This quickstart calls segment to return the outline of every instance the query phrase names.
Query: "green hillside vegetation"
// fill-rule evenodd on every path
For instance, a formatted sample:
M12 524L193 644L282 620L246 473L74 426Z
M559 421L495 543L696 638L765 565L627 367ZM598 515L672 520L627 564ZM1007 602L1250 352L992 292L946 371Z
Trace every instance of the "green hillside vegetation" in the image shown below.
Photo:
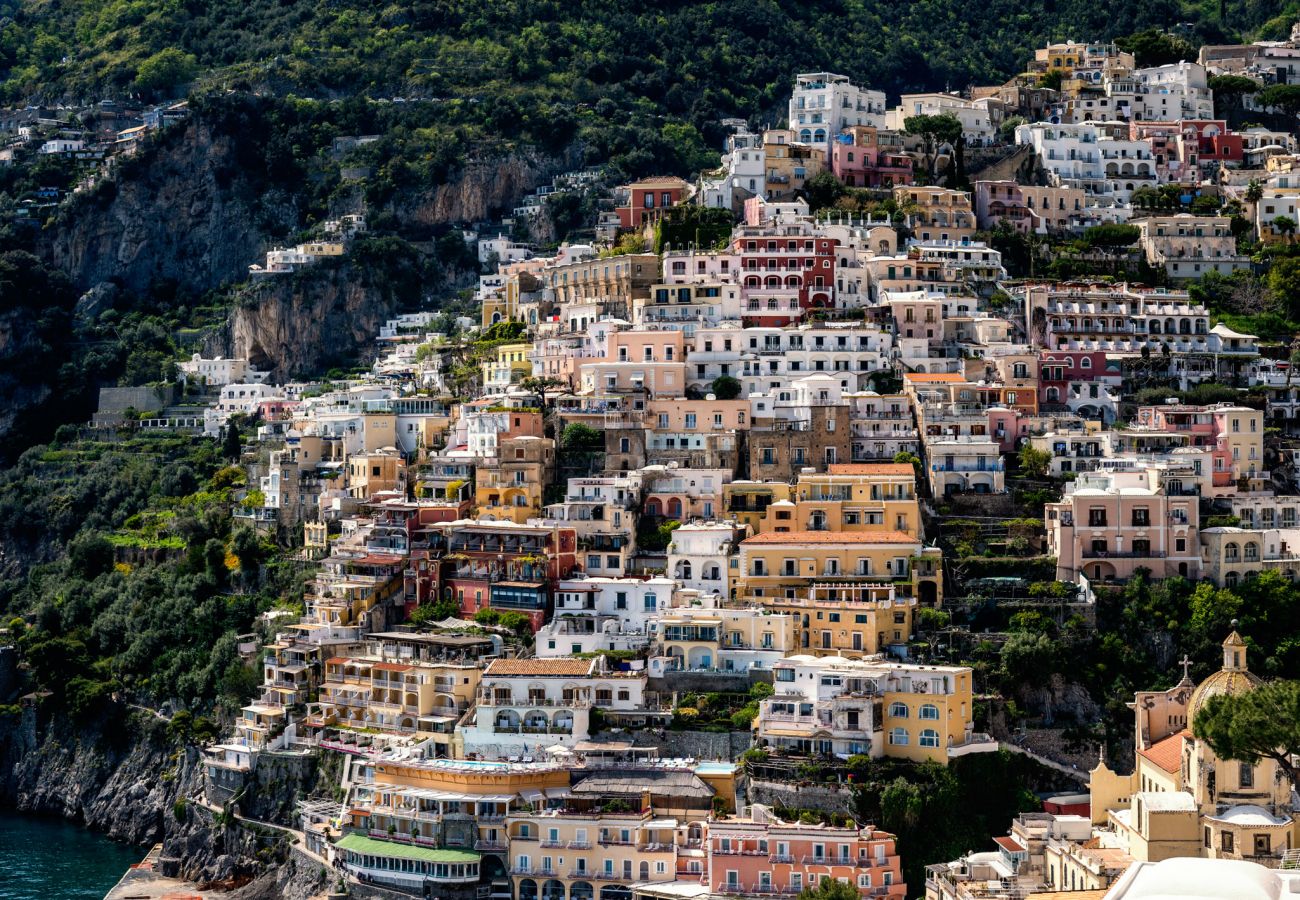
M36 0L6 0L0 30L0 98L10 103L32 100L99 100L107 93L159 98L180 93L193 81L222 90L244 86L323 99L354 95L434 101L420 112L428 124L558 146L583 137L592 160L613 159L631 172L687 162L719 141L718 119L736 115L777 122L794 72L830 68L890 93L1001 81L1022 68L1046 39L1106 39L1193 21L1199 31L1173 44L1175 54L1201 40L1219 41L1243 33L1284 36L1298 3L1231 2L1216 6L1163 0L1098 4L1077 0L994 0L974 13L956 0L934 0L898 5L849 0L632 3L627 0L507 0L493 4L437 0L383 6L351 0L325 4L271 0L149 3L133 0L55 4ZM1131 40L1135 50L1155 63L1171 53L1169 41L1149 34Z

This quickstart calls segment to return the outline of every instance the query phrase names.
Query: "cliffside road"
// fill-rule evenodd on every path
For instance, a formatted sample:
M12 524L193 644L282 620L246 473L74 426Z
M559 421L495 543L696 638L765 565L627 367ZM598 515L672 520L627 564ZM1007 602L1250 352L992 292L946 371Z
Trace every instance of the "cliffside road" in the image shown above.
M1075 767L1061 763L1019 745L1007 742L1000 742L1000 747L1008 751L1028 756L1041 764L1068 776L1078 781L1082 784L1087 784L1089 777L1087 772L1081 771Z

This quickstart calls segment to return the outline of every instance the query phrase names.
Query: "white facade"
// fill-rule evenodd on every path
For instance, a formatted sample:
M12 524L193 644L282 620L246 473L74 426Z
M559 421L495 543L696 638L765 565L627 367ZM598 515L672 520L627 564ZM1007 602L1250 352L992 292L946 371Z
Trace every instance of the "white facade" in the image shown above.
M674 530L668 550L666 572L681 588L695 590L707 595L728 596L728 580L731 562L734 558L739 541L744 539L747 529L732 522L710 522L694 524L686 524Z
M859 88L851 83L846 76L825 72L798 74L788 110L788 126L800 143L811 145L829 153L831 140L843 130L856 125L865 125L880 128L885 127L886 99L884 92Z

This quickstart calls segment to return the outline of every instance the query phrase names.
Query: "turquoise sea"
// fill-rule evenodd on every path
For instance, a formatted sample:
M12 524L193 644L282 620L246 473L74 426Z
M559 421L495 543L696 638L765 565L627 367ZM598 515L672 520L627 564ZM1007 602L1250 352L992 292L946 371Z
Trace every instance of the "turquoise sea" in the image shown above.
M0 900L100 900L117 882L129 866L143 858L147 848L136 848L114 842L101 835L59 820L23 816L0 810Z

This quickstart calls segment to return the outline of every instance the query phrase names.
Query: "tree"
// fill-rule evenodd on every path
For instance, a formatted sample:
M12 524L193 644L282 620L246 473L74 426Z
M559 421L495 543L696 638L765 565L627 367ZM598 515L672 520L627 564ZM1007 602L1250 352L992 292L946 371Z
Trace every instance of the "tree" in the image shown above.
M803 189L804 197L807 201L811 212L815 213L821 209L833 206L838 200L846 194L847 189L832 172L824 170L805 181Z
M1217 114L1225 119L1232 118L1241 111L1243 96L1259 92L1262 84L1250 78L1236 75L1219 75L1208 78L1208 86L1213 92Z
M1038 87L1059 91L1064 79L1064 70L1058 68L1046 72L1038 79Z
M176 48L166 48L152 55L142 62L137 72L136 81L137 89L144 92L168 94L181 85L193 79L197 69L197 63L195 57Z
M551 376L529 376L522 379L519 383L520 388L527 392L536 394L541 398L543 407L549 406L551 399L548 394L554 392L560 392L570 389L570 383L563 379Z
M905 118L904 123L906 133L921 136L923 143L923 148L932 177L936 175L937 155L939 147L944 144L952 145L956 154L955 167L955 179L958 183L964 179L964 130L960 120L954 115L946 113L939 115L919 115Z
M1088 246L1104 250L1109 252L1124 247L1128 247L1136 243L1140 236L1140 230L1137 226L1114 223L1108 223L1086 228L1081 238Z
M1267 279L1267 285L1277 304L1291 316L1300 315L1300 258L1282 257L1273 260Z
M1292 757L1300 753L1300 681L1281 680L1265 683L1243 694L1211 696L1192 722L1193 734L1207 743L1220 758L1254 764L1263 759L1273 760L1288 777L1294 788L1300 789L1300 769L1292 761Z
M223 440L223 455L227 460L238 461L242 453L242 442L238 423L232 420L228 424L225 430Z
M561 434L560 445L563 450L571 450L586 451L599 450L603 445L603 437L602 433L582 423L574 422L566 426Z
M824 875L816 887L805 887L798 896L799 900L861 900L861 896L857 887Z
M1018 460L1021 473L1034 478L1042 478L1047 476L1052 459L1052 454L1045 450L1040 450L1027 443L1019 451Z
M728 375L721 375L712 382L711 391L718 400L733 400L740 396L742 385L738 379Z
M1184 39L1152 28L1147 30L1116 39L1115 44L1123 51L1133 53L1138 67L1148 67L1164 65L1196 58L1196 48Z
M1255 96L1257 104L1266 108L1279 110L1288 117L1293 118L1300 113L1300 85L1294 84L1275 84L1258 91Z
M1295 233L1297 226L1296 220L1284 215L1278 215L1271 222L1273 229L1284 237L1289 242Z

